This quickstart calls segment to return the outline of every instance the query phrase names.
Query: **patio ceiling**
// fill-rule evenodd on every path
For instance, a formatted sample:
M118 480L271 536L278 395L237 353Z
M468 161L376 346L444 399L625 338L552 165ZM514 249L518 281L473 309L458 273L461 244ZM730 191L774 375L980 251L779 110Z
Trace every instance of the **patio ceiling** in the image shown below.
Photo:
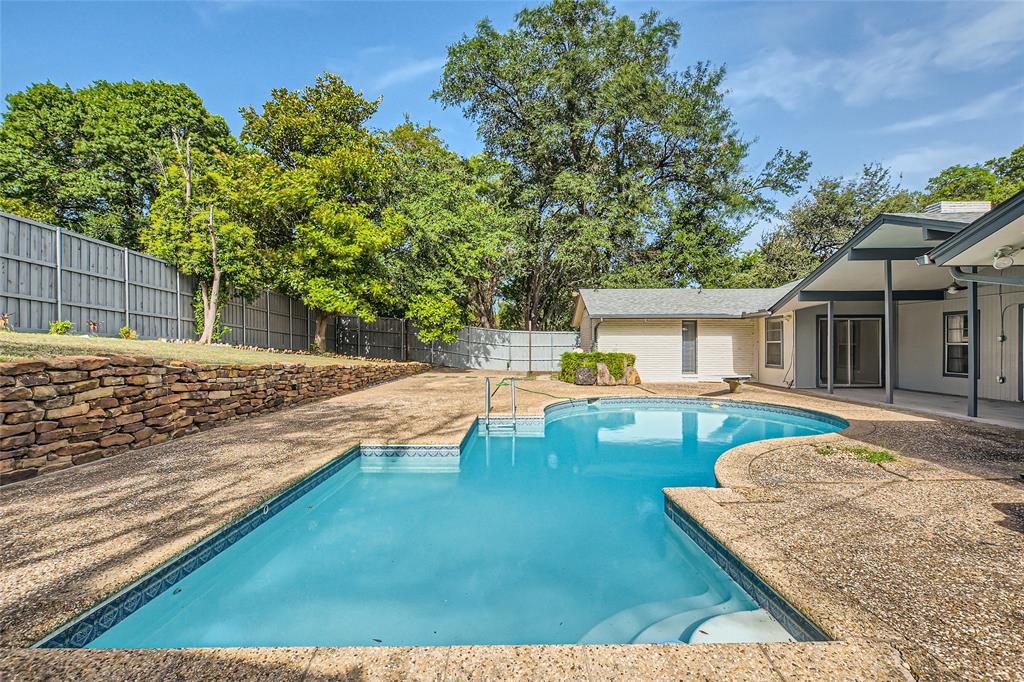
M789 295L776 304L774 311L785 311L819 304L831 296L838 300L878 300L885 287L885 261L892 260L893 286L898 298L907 299L917 297L937 296L954 281L947 269L920 267L915 259L942 243L934 228L940 225L951 231L963 228L963 223L934 220L909 219L903 216L883 214L810 275Z

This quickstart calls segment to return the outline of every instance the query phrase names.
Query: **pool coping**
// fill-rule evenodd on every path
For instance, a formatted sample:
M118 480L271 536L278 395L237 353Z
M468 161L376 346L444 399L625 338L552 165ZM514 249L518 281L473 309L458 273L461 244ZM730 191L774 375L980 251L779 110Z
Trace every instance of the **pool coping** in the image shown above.
M715 466L715 475L719 482L718 462L735 450L758 443L827 437L845 433L850 427L848 420L817 410L752 401L667 396L639 397L601 397L563 400L544 406L542 415L479 417L468 428L458 444L357 444L234 519L227 522L192 545L182 550L142 576L53 630L28 648L43 649L82 648L224 551L315 487L364 455L381 459L458 457L473 433L491 422L515 428L519 423L544 426L550 416L598 403L614 405L657 404L699 404L714 408L727 404L737 404L748 408L820 419L838 426L845 424L847 429L820 435L756 440L722 452ZM799 642L830 641L830 637L747 565L744 561L671 499L665 490L665 515L689 537L760 606L766 610Z

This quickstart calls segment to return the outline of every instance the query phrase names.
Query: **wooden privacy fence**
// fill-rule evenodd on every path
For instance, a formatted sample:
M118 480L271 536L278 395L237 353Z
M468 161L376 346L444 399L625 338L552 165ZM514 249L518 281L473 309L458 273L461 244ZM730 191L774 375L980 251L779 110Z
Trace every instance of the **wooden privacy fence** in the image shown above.
M458 338L454 343L422 342L417 335L418 329L406 320L393 318L379 318L371 323L362 322L357 316L338 317L336 346L340 353L398 360L410 360L458 368L550 372L559 371L561 354L576 349L580 340L576 332L534 332L467 327L458 332Z
M0 311L9 314L13 328L24 331L46 331L55 320L71 320L77 333L89 333L89 321L98 323L98 335L115 336L124 325L136 330L141 338L195 339L194 288L193 278L180 274L175 267L158 258L47 224L0 212ZM221 339L228 343L297 350L307 349L313 337L313 314L301 301L266 290L251 302L236 296L228 298L220 320L232 330ZM328 350L333 350L333 328L328 328Z
M13 328L24 331L46 331L53 320L71 320L77 333L89 333L89 321L98 323L98 335L115 336L125 324L138 332L140 338L195 339L194 281L161 259L50 225L0 212L0 313L8 313ZM382 359L411 360L459 368L523 371L559 371L561 354L578 347L578 335L574 332L533 332L467 327L459 331L455 343L420 342L417 328L404 319L382 318L366 324L354 316L340 316L328 328L326 351ZM266 289L250 302L236 295L227 300L220 321L231 330L220 340L227 343L296 350L308 349L314 335L313 311L297 300Z

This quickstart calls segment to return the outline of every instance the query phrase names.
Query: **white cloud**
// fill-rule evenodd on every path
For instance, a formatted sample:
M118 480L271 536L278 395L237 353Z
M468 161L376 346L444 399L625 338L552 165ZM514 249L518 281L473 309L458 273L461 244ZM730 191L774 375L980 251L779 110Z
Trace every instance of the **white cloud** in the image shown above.
M384 72L373 83L372 90L377 91L383 90L393 85L414 80L426 74L438 71L442 68L445 62L445 57L432 57L409 62Z
M936 64L958 70L962 70L1007 63L1021 52L1024 33L1024 3L1011 2L996 7L993 11L973 18L968 21L951 26L947 32L942 50L936 57Z
M762 98L774 100L781 108L791 111L797 109L804 98L807 91L817 89L821 86L832 66L829 59L799 58L785 47L774 51L762 54L754 63L738 72L728 80L732 98L738 102L743 103Z
M965 105L934 114L892 124L883 128L883 132L903 132L934 127L942 125L978 120L1000 113L1024 111L1024 98L1022 92L1024 85L1015 85L969 102Z
M783 47L763 52L754 60L730 75L727 82L734 100L741 104L767 99L790 111L819 96L837 94L848 105L865 105L879 101L909 98L924 91L929 77L942 72L961 72L1011 61L1024 52L1024 3L1009 3L995 8L966 22L955 16L938 26L921 26L889 33L874 32L857 49L842 55L802 53ZM978 4L970 7L976 12Z
M939 170L955 164L967 164L993 157L994 155L975 145L936 144L907 149L882 160L882 165L892 170L894 174L913 184L917 184L936 174Z

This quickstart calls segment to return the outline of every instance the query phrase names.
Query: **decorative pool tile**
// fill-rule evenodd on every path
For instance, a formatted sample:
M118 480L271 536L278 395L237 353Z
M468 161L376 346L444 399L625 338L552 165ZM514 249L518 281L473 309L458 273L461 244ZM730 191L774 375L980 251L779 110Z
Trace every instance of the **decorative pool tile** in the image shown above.
M459 445L361 445L360 471L371 473L394 472L402 471L454 473L460 470L461 457Z
M620 406L653 405L658 406L675 407L689 405L716 408L724 406L738 406L746 409L785 414L798 417L813 418L843 428L849 427L849 423L845 420L830 414L809 409L739 400L728 399L724 400L717 400L702 398L660 396L658 397L618 397L598 398L594 402L605 405Z
M689 515L666 496L665 501L665 514L707 554L748 594L798 641L826 641L830 639L821 629L789 603L760 577L750 569L718 540L692 519Z

